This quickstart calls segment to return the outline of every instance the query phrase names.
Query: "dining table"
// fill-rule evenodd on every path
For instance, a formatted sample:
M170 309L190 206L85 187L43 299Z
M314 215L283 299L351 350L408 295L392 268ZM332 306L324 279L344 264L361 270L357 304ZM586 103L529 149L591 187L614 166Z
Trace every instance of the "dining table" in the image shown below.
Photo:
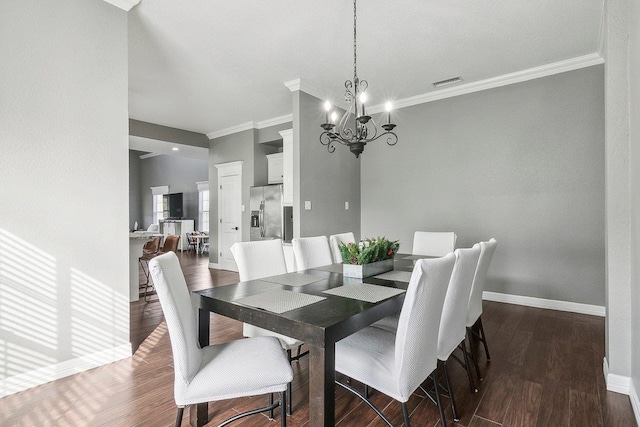
M309 427L327 427L335 425L335 343L381 319L400 311L408 284L416 259L425 257L396 253L392 271L363 279L343 276L342 264L335 264L193 292L197 302L198 312L199 342L202 347L210 344L210 314L215 313L244 322L303 341L309 348ZM208 407L205 403L191 406L192 425L203 426L207 421Z

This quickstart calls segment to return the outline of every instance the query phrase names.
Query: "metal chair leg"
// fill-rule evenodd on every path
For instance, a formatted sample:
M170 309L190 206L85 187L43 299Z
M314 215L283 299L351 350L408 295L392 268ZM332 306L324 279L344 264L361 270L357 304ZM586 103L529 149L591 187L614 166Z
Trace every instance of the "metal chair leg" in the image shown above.
M478 392L478 389L476 387L472 377L471 368L469 362L469 358L466 346L466 342L464 339L461 344L464 360L465 368L467 372L470 388L473 393Z
M175 427L180 427L181 425L184 409L184 407L178 407L178 411L177 413Z
M409 416L407 405L407 402L401 402L403 414L404 422L404 426L406 427L410 427Z
M286 427L286 423L287 415L289 412L289 406L287 402L287 399L289 399L290 393L285 392L281 392L279 393L281 409L280 416L281 414L281 427Z
M447 427L446 425L446 421L443 407L442 406L440 397L438 384L437 379L437 370L435 370L431 375L432 378L435 385L434 390L435 388L436 404L437 404L440 415L441 425L443 427Z
M287 400L286 407L286 414L290 416L291 414L292 416L292 384L290 381L287 385L287 389L286 396Z
M274 417L274 410L273 405L274 401L273 397L273 393L269 393L269 401L268 403L271 408L270 407L269 414L269 419L273 419Z
M483 378L481 374L478 362L478 357L477 353L474 348L475 344L475 340L472 329L471 328L467 328L467 336L469 340L470 350L469 354L474 363L474 365L476 372L479 381L483 381Z
M449 395L452 412L455 423L459 421L459 417L457 409L455 402L453 390L452 389L448 372L448 367L446 361L445 362L441 362L443 367L446 385L447 387L447 391Z
M479 331L482 337L481 340L483 344L484 347L487 360L490 363L491 359L489 352L488 346L486 341L486 337L484 331L481 317L480 316L478 320L479 324Z
M364 395L368 400L369 396L369 386L365 384L364 387Z

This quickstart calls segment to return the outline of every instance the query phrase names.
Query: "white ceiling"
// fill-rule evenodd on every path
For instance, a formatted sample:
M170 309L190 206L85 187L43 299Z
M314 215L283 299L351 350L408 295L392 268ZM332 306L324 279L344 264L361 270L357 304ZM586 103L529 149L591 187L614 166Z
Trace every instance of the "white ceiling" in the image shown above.
M307 0L235 1L195 0L180 2L173 0L142 0L129 14L129 114L134 119L192 131L211 134L249 122L260 122L292 113L292 96L284 82L298 79L315 88L318 95L335 103L342 102L345 81L353 75L353 5L351 0ZM369 81L368 95L372 105L435 92L432 82L460 75L466 84L595 53L599 48L603 0L487 0L483 1L441 0L361 0L358 4L358 76Z

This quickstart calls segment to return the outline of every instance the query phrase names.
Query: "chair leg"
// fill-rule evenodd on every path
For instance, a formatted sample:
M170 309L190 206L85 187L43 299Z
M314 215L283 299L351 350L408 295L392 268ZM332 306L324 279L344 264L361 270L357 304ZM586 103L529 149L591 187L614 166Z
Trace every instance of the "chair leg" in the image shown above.
M474 349L475 343L473 332L471 328L467 328L467 336L469 340L470 350L469 354L474 363L474 365L476 372L479 381L483 381L483 378L481 374L478 362L478 356L476 350Z
M447 387L447 391L449 395L452 412L455 423L459 421L459 416L457 410L456 404L455 403L454 394L452 389L448 372L448 367L446 361L441 362L443 367L446 385Z
M368 400L369 396L369 387L366 383L364 386L364 395Z
M467 372L470 388L473 393L478 392L478 390L475 386L472 375L471 371L471 367L469 363L469 358L466 346L466 340L463 340L461 344L464 360L465 368Z
M273 393L269 393L269 401L268 403L271 408L270 407L269 414L269 419L273 419L274 417L273 398Z
M438 384L437 379L437 370L435 370L431 375L432 378L435 385L435 389L436 403L437 404L440 415L441 425L443 427L447 427L446 425L446 421L443 407L442 406L440 397Z
M184 407L178 407L178 411L177 413L175 427L180 427L182 422Z
M287 399L286 408L286 414L290 416L291 414L292 416L292 382L287 383L286 401Z
M286 427L287 415L290 415L289 411L290 411L289 403L287 403L290 398L290 392L281 392L279 393L281 409L281 427ZM291 382L290 384L289 382L289 388L290 386Z
M481 317L480 316L478 320L479 324L479 331L481 335L481 340L483 344L484 347L487 360L490 363L491 359L489 352L488 346L486 341L486 337L484 331Z
M401 402L403 414L404 422L404 427L410 427L409 416L409 414L407 406L407 402Z

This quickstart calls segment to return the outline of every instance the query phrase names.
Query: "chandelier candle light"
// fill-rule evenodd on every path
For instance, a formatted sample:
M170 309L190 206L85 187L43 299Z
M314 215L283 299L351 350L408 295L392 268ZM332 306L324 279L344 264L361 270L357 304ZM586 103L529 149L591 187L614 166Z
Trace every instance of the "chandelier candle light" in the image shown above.
M384 132L379 133L378 128L371 116L366 115L365 106L367 99L366 91L369 83L365 80L359 80L357 75L356 34L356 0L354 0L353 5L354 12L353 29L354 42L353 44L354 60L353 64L354 74L353 80L346 80L345 85L345 99L350 105L348 109L337 124L337 112L332 110L332 106L329 101L325 101L326 121L321 126L324 130L320 136L321 144L327 146L329 152L333 153L335 149L334 143L336 142L349 147L350 151L358 158L367 143L386 136L387 145L394 146L398 141L398 137L392 130L397 126L391 122L391 111L392 107L390 102L386 102L387 122L381 126ZM353 127L350 127L349 120L353 116Z

